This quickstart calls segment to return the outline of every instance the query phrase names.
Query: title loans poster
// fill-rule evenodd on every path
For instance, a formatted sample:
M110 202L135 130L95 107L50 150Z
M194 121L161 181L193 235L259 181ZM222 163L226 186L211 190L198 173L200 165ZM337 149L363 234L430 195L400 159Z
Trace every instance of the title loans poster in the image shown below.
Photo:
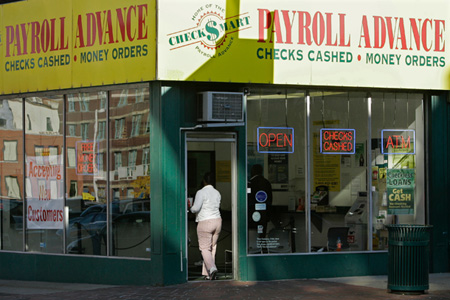
M343 1L306 0L300 1L287 0L273 1L268 0L216 1L195 0L182 2L175 0L167 0L158 2L158 78L166 80L186 80L319 85L443 89L449 88L449 64L448 49L450 37L448 27L450 1L444 0L423 1L415 0L382 1L378 0Z
M33 0L0 5L0 49L1 94L76 87L144 81L155 79L156 52L155 45L156 40L155 17L155 1L139 0L124 1L118 0L98 0L94 1L80 0Z
M62 192L63 188L62 184L63 166L52 161L61 162L61 156L57 155L55 159L51 159L47 156L27 156L27 165L26 182L27 196L27 228L32 229L63 229L63 216L64 202Z

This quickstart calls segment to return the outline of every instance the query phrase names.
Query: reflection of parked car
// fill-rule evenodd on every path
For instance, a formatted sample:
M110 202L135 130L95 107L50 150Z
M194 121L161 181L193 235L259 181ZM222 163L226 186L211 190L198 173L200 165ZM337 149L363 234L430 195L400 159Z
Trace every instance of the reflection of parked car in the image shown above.
M112 255L120 256L143 257L148 257L150 250L150 236L151 232L150 223L150 211L140 211L138 212L131 212L120 215L114 218L113 222L113 240Z
M133 199L132 201L126 204L124 210L123 208L123 213L135 212L146 211L150 211L150 200L148 199Z
M1 217L2 221L5 217L9 218L10 228L13 229L18 230L22 230L23 228L23 203L21 200L5 198L1 198L3 199L0 199L0 210L2 218Z
M111 222L113 229L113 255L120 253L125 256L127 252L132 252L139 248L140 255L133 254L133 256L141 256L145 257L146 252L149 252L150 246L150 203L149 199L134 199L130 200L114 201L111 205ZM68 253L102 255L106 254L106 233L107 223L106 204L98 204L89 207L81 213L79 217L70 219L68 231ZM123 241L129 244L122 245Z
M85 254L100 254L102 239L101 233L106 226L107 218L105 203L100 205L94 205L89 207L81 213L79 217L70 219L68 231L68 253ZM92 250L86 252L86 241L83 248L83 240L92 240ZM106 236L102 238L106 242Z

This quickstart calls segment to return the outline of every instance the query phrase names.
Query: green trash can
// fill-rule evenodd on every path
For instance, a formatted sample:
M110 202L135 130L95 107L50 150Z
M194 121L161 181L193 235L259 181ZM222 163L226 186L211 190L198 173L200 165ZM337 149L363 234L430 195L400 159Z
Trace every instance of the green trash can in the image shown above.
M388 290L393 293L397 292L406 293L423 293L429 289L429 253L430 229L433 227L429 225L403 225L397 224L395 225L387 225L389 235L388 246Z

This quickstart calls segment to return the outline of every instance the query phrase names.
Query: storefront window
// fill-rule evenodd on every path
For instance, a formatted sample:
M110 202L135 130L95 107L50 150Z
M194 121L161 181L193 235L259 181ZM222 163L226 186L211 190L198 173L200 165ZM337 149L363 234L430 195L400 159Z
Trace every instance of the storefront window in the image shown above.
M88 93L73 94L68 96L69 103L66 116L67 131L70 135L66 137L67 154L66 183L66 189L70 195L65 204L69 207L69 218L66 242L66 253L73 254L96 255L107 255L107 196L100 190L105 190L107 183L107 175L106 164L100 164L99 159L107 150L106 140L98 138L101 123L107 120L106 110L102 106L103 92ZM71 135L75 129L75 136Z
M248 254L261 254L284 253L307 252L306 236L305 199L305 181L306 177L305 166L305 95L304 91L286 90L255 90L247 98L248 115L247 120L247 146L249 191L247 207L248 215Z
M27 195L26 200L26 251L34 252L63 253L63 237L62 232L64 224L64 213L63 170L64 157L62 145L64 140L63 135L63 109L64 97L60 95L43 97L31 97L25 99L25 112L31 125L25 131L26 166L25 170Z
M0 151L0 230L1 234L0 239L0 249L4 250L23 251L23 194L22 190L23 186L23 152L22 99L12 99L10 100L1 100L0 113L0 117L3 121L0 130L0 138L3 151Z
M145 87L111 91L87 92L64 95L50 95L0 101L0 123L2 152L0 150L0 250L7 250L52 253L62 253L88 255L107 255L150 258L150 136L149 132L150 112L149 89Z
M149 117L149 89L133 89L115 90L110 92L110 136L114 137L110 142L111 167L112 173L110 185L113 198L111 204L112 209L111 220L111 255L120 256L148 258L150 254L150 181L148 151L150 144L150 135L145 129L146 122Z
M310 186L311 196L310 200L311 218L311 251L358 251L367 250L368 205L367 166L368 106L366 93L322 91L311 92L310 142L311 146L310 165Z
M248 211L248 254L384 250L388 248L386 224L425 224L425 173L424 118L422 94L389 93L375 93L339 91L312 91L305 93L286 90L252 90L247 99L247 158L249 176ZM257 169L268 180L270 189L265 186L262 179L257 183L251 178L257 178ZM306 131L308 134L308 147L304 144Z
M394 223L405 224L425 224L425 165L424 116L422 94L388 93L377 93L372 95L372 113L378 117L372 117L372 138L371 145L372 153L371 172L373 195L373 250L387 250L388 236L385 225Z

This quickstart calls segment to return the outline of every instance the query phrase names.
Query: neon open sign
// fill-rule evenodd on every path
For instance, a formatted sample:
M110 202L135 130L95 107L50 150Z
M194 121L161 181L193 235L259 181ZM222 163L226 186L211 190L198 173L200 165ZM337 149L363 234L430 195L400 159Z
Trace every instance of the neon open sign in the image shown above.
M415 130L405 129L386 129L382 131L382 154L415 154Z
M257 151L260 153L294 153L294 128L286 127L258 127L257 130L258 140L258 144Z
M355 154L355 129L347 129L325 128L320 129L320 153L325 154Z

